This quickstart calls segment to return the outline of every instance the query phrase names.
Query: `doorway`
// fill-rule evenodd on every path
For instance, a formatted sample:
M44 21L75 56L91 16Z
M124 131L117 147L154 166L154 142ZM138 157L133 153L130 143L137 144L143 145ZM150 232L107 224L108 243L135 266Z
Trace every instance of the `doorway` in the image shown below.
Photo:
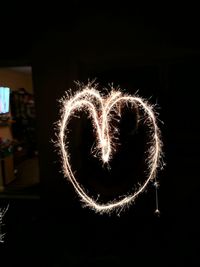
M0 194L13 194L34 193L38 192L39 184L39 172L37 140L36 129L36 122L35 99L32 78L32 70L31 66L20 66L16 67L12 67L0 68L0 93L2 97L0 98L1 106L7 102L7 110L3 109L0 110ZM9 92L5 100L5 92Z

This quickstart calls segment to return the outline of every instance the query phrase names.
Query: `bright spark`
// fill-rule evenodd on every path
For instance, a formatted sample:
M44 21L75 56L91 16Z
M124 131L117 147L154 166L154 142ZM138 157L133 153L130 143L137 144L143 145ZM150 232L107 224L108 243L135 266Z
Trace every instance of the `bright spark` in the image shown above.
M145 190L149 182L154 180L156 183L156 178L157 170L160 165L161 161L162 143L160 137L160 131L156 122L156 117L153 110L153 107L140 97L124 94L120 91L112 90L108 96L101 96L95 85L89 83L85 86L73 96L68 96L62 99L61 119L58 124L58 145L62 159L64 176L69 179L80 198L83 203L98 212L103 213L108 213L114 210L120 210L133 202L139 194ZM119 200L114 200L103 204L95 200L87 194L82 186L78 182L73 174L70 162L70 157L67 144L68 140L68 126L70 120L77 111L87 111L91 119L96 133L97 143L96 150L103 163L109 163L112 157L114 149L114 135L117 131L113 131L111 120L114 115L112 114L120 115L120 109L123 104L127 104L129 103L143 111L146 122L149 128L150 141L147 158L148 170L148 174L146 179L142 185L134 192L126 196Z

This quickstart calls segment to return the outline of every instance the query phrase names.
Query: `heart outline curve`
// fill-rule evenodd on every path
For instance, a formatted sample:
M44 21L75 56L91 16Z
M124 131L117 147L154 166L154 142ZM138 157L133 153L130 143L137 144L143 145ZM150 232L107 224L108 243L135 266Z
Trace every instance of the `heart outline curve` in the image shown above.
M81 91L77 92L74 96L68 97L62 99L61 119L58 124L58 147L59 147L63 165L63 173L65 177L69 179L80 198L83 203L98 212L103 213L109 212L115 209L121 209L134 201L138 195L144 191L149 182L156 179L157 170L161 163L162 145L160 137L160 131L157 125L155 115L152 107L148 103L138 96L133 96L126 94L122 95L121 91L116 91L112 90L108 97L102 97L93 85L89 83L88 85L84 87ZM110 201L104 204L99 203L90 197L81 186L76 179L71 169L70 162L70 157L68 153L66 144L67 136L66 131L68 122L73 115L75 111L80 110L84 107L89 110L89 115L92 119L93 125L95 127L98 141L97 149L101 152L101 158L104 163L110 160L112 153L112 137L110 132L109 115L113 109L116 113L115 105L123 103L121 102L136 104L138 108L142 108L148 119L148 125L151 130L151 137L152 139L151 144L148 150L149 154L148 159L148 165L149 173L148 177L138 190L124 197L120 200L116 200ZM98 105L101 110L100 115L98 115L97 109Z

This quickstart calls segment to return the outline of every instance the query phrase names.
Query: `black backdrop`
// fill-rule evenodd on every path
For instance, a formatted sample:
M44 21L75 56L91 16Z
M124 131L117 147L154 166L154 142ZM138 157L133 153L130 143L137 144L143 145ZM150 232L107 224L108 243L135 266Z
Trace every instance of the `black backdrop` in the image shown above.
M115 266L142 266L146 264L161 266L185 265L190 266L198 265L199 222L198 209L199 199L198 195L199 181L198 169L199 157L198 92L200 84L199 79L200 62L198 33L199 19L194 7L170 7L160 8L148 7L144 10L123 5L107 6L82 6L78 1L73 5L68 5L62 13L56 6L49 11L38 8L31 8L33 15L28 11L22 15L13 11L11 24L3 23L3 32L4 40L1 44L0 58L2 66L13 64L30 64L33 68L33 78L36 101L38 142L39 146L41 188L39 200L21 198L2 200L2 204L9 202L10 207L6 217L6 227L7 235L1 249L4 253L3 260L4 266L98 266L106 265ZM53 123L59 119L59 107L57 101L68 88L75 89L74 80L79 80L86 83L88 79L95 79L102 87L112 82L131 93L139 90L139 94L158 104L159 117L165 124L160 124L163 138L166 167L159 175L160 186L159 193L160 217L154 216L155 202L155 189L150 185L147 193L138 198L135 204L120 215L98 215L88 209L83 209L71 185L64 180L60 170L59 158L51 141L55 136ZM121 175L121 184L131 172L130 165L128 171ZM75 136L72 140L75 152L77 141ZM87 164L84 173L90 172L91 168ZM80 166L85 159L78 158ZM131 153L126 157L134 158Z

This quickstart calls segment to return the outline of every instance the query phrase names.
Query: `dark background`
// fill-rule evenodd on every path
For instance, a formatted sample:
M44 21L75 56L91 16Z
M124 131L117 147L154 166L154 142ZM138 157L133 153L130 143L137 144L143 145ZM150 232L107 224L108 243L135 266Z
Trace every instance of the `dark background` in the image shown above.
M43 7L35 7L28 4L23 12L18 4L3 8L1 20L0 66L32 65L33 79L36 101L41 186L38 192L39 198L25 196L2 199L0 205L11 204L5 218L5 227L6 235L4 244L0 244L2 266L143 266L147 264L157 266L198 266L199 222L199 176L198 172L199 156L199 102L198 93L200 86L199 72L200 66L199 16L197 7L187 6L155 6L151 5L141 8L123 3L91 5L75 1L74 4L67 4L66 8L54 4ZM59 106L57 100L63 96L65 90L71 88L75 90L74 80L79 80L86 83L89 79L97 78L100 88L112 82L128 92L135 93L139 88L139 94L149 99L151 103L158 103L159 118L164 124L159 123L163 138L166 167L159 175L160 186L159 192L160 217L154 216L155 204L155 190L151 184L146 193L139 197L134 205L120 215L99 215L88 209L83 209L71 185L63 179L60 169L59 159L51 140L55 138L53 123L59 119ZM81 149L91 145L91 125L82 118L86 131L81 131L80 122L74 121L75 131L71 148L77 155L77 164L80 175L90 186L91 180L87 181L88 173L95 174L95 163L87 159L85 154L80 154ZM120 181L122 186L130 183L129 175L133 173L134 167L131 162L128 169L124 174L112 169L117 178L116 184L108 184L110 190L106 190L106 184L102 187L100 180L93 184L94 190L100 188L105 197L111 196L113 191L112 186L120 190ZM137 159L132 152L135 144L131 144L125 158L132 162ZM121 127L122 133L127 127L126 118ZM122 169L126 160L121 156ZM87 139L79 138L80 133L85 135ZM141 152L138 147L135 153ZM127 135L122 141L127 140Z

